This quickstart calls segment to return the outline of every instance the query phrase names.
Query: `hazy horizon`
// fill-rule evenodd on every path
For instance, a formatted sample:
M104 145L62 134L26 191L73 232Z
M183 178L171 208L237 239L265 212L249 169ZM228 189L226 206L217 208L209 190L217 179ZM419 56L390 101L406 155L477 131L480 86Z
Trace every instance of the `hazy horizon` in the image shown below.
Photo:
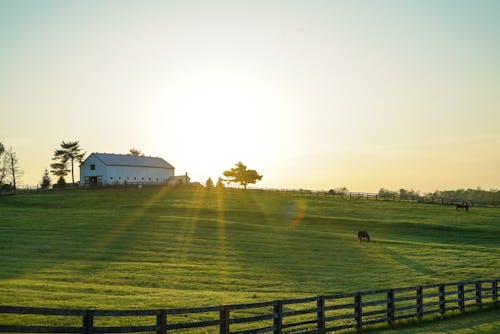
M346 187L352 191L377 192L381 187L393 190L401 188L428 191L480 187L487 190L500 187L500 20L500 2L492 1L180 1L27 1L0 1L0 109L2 123L0 141L7 147L12 146L25 173L20 184L38 184L60 142L78 140L86 152L126 153L133 147L150 156L159 156L175 166L177 175L188 173L194 181L215 180L239 161L265 176L256 186L278 188L328 189Z

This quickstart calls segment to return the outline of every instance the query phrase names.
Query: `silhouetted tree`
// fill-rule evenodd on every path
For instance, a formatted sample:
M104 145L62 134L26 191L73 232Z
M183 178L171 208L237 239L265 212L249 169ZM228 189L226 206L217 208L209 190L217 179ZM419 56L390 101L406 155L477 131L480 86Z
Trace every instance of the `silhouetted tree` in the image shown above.
M378 193L378 196L382 198L389 198L397 196L397 192L388 190L389 189L381 188L380 189Z
M12 183L13 188L16 189L17 187L17 180L18 182L20 177L23 173L23 172L20 168L18 159L16 154L13 150L11 146L6 152L4 152L5 156L3 160L4 167L2 167L6 169L7 174L10 178L10 180ZM4 165L7 164L7 166Z
M6 155L4 155L5 149L2 143L0 143L0 190L3 183L7 176L7 172L8 170L7 168L8 164L8 160Z
M66 184L66 182L64 178L65 177L61 175L61 177L60 175L57 181L57 187L60 188L65 188Z
M227 178L227 182L232 183L238 183L246 189L248 184L254 184L258 181L262 179L263 176L258 174L256 170L249 169L241 162L236 163L236 167L229 170L223 172L223 175Z
M42 174L42 179L40 185L42 190L43 189L47 189L50 187L51 183L51 181L48 169L45 169L43 176Z
M64 187L66 183L64 179L64 178L70 170L68 168L68 162L66 161L63 161L59 162L50 164L52 174L58 177L58 179L57 184L59 188L62 185Z
M129 154L135 156L144 156L144 155L141 151L134 148L132 148L129 150Z
M205 185L207 189L212 189L214 188L214 184L211 178L209 177L206 182Z
M219 190L224 188L223 179L220 177L219 177L216 184L216 189L218 189Z
M64 177L71 170L72 182L74 185L74 161L81 163L85 154L80 147L79 141L69 142L64 142L60 143L61 149L56 149L54 155L53 160L58 161L57 163L50 164L53 169L52 173L57 176ZM68 162L70 165L70 169L68 169ZM56 171L56 173L53 172Z

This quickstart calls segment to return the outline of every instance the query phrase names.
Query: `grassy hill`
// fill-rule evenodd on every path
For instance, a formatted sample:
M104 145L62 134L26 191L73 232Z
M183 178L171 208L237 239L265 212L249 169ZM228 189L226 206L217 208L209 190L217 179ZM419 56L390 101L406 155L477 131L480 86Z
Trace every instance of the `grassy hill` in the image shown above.
M23 194L0 198L0 304L55 307L136 308L156 308L189 307L260 301L295 297L481 278L499 277L500 244L498 240L500 230L499 209L473 207L468 213L458 212L451 206L409 203L341 199L323 195L231 190L221 192L200 190L171 190L164 188L131 188L66 191ZM356 238L358 229L366 229L373 240L369 243L359 243Z

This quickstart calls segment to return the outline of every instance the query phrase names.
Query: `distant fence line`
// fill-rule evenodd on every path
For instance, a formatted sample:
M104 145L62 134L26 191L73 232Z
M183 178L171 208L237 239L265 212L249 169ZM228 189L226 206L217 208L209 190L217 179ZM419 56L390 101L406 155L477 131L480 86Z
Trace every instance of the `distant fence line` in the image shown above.
M491 206L495 207L500 206L500 201L475 201L462 198L452 198L429 196L413 196L415 195L401 196L398 194L385 194L361 192L339 192L320 190L291 189L269 188L264 188L252 187L248 189L251 189L265 191L272 191L295 194L310 194L332 196L344 198L373 200L392 201L400 201L424 203L434 204L453 205L466 202L473 206ZM240 187L232 187L236 189Z
M244 304L207 307L146 310L111 310L71 309L0 306L0 332L37 333L81 333L85 334L102 333L155 332L159 334L199 331L224 334L275 333L325 333L335 331L358 330L367 329L377 324L385 324L392 326L404 319L421 319L429 315L441 316L450 311L464 312L468 309L486 306L498 307L498 279L438 284L421 285L413 287L373 290L350 293L326 295L303 298ZM74 324L70 326L46 325L42 326L29 324L26 315L53 316L60 321L61 317L72 317ZM115 326L117 322L105 327L106 319L129 319L133 324ZM11 324L3 323L10 319L6 315L22 315L22 324L14 317L10 318Z

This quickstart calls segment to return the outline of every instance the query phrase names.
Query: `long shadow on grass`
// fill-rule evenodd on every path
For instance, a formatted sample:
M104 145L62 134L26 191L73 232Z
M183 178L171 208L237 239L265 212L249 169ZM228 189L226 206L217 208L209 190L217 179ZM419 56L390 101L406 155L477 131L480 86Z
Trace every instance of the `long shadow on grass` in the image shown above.
M238 259L257 283L252 288L258 291L273 291L315 293L322 291L337 291L357 281L363 281L362 275L375 275L386 268L385 264L366 257L366 248L374 245L359 244L356 240L351 221L336 220L329 226L313 217L314 210L308 211L311 204L308 199L297 201L293 198L285 200L281 197L272 202L268 196L261 197L258 193L249 192L242 195L248 203L246 207L248 211L241 211L238 215L226 214L226 218L235 221L237 225L245 225L249 228L252 239L234 237L230 242L232 247L237 250Z
M1 226L9 229L10 235L3 234L0 259L2 267L7 269L0 271L0 279L10 279L28 274L31 279L74 281L91 281L97 273L107 268L110 262L126 260L127 251L136 241L133 229L136 224L141 223L145 212L162 190L158 188L141 191L136 190L120 189L70 192L66 193L60 192L44 198L45 209L40 209L40 198L26 196L20 206L25 206L31 201L39 203L29 210L20 211L17 215L10 214L11 222L4 220ZM125 207L131 203L136 203L133 208Z

